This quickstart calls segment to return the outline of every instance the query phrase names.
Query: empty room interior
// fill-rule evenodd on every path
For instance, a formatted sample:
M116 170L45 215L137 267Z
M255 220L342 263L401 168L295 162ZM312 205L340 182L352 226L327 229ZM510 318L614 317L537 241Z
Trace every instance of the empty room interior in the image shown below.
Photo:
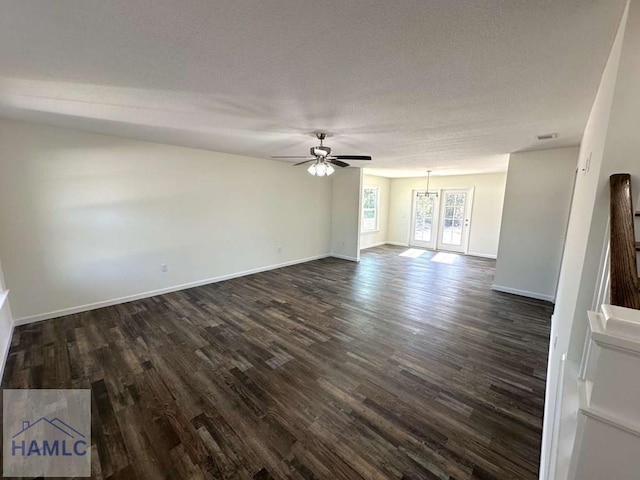
M3 396L3 471L6 477L61 477L61 465L85 466L66 476L102 479L244 479L637 480L640 470L640 299L637 263L640 178L640 0L320 2L281 0L262 2L0 1L0 353ZM84 391L90 418L84 427L60 415L40 424L86 443L86 450L59 454L50 447L16 447L16 439L37 424L33 402L16 403L12 394Z

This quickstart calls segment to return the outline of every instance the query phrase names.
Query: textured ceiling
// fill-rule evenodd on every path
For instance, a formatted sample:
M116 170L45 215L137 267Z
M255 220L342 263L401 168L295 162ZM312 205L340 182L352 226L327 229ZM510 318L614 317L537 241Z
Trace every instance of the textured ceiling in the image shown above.
M413 1L203 0L58 0L54 1L0 0L0 116L258 157L305 154L314 140L309 133L322 129L333 134L327 142L337 154L370 154L375 161L352 163L376 168L429 169L454 173L504 171L508 152L579 144L625 0L417 0ZM534 135L557 131L559 138L545 143L537 142Z

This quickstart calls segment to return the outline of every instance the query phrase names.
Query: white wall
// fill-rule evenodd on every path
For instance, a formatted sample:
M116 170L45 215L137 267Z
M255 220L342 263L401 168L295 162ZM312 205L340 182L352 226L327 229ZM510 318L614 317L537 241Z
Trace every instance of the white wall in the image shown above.
M336 257L358 262L360 258L360 227L362 195L362 168L338 168L331 178L332 191L331 214L331 254Z
M363 188L368 187L378 187L379 191L379 209L378 232L361 233L360 245L362 249L373 246L382 244L386 242L388 237L389 212L390 198L390 190L391 180L388 178L370 175L363 175Z
M0 121L0 255L16 321L27 318L66 313L69 309L150 292L159 292L179 286L285 263L327 255L330 251L332 192L331 179L311 177L304 168L295 168L285 163L237 156L10 121ZM160 266L168 263L169 272L161 273ZM357 225L352 236L358 237Z
M500 237L494 282L494 289L550 301L554 301L565 239L579 149L574 147L511 154L509 162Z
M579 360L587 328L587 319L579 312L585 307L592 307L600 257L606 232L610 206L609 199L609 177L615 173L630 173L632 178L632 189L635 199L640 191L640 57L640 0L632 0L629 4L628 17L624 34L618 70L608 124L605 131L606 135L595 193L584 266L580 284L579 304L574 319L569 347L569 356ZM591 149L583 148L584 158L590 153ZM634 208L640 211L640 205L636 204ZM639 239L640 232L636 232Z
M626 24L622 32L621 48L617 43L614 47L612 56L620 54L614 88L608 91L610 102L610 110L608 114L608 124L600 124L589 135L590 144L583 143L581 157L586 159L593 150L593 157L599 157L600 161L592 165L587 177L591 177L586 183L593 206L590 215L590 221L581 276L577 277L567 270L567 282L579 279L579 286L573 318L557 316L559 344L570 328L567 350L568 358L578 361L582 353L587 327L586 309L594 309L595 291L609 215L609 176L615 173L631 173L634 196L640 191L640 162L638 158L640 150L640 91L638 84L640 73L640 0L631 0L628 4ZM626 467L630 476L635 476L637 472L632 472ZM610 455L605 450L601 455ZM598 120L603 121L606 114ZM617 448L614 444L611 449Z
M589 221L586 229L583 221L575 220L581 228L578 234L585 234L581 241L584 245L584 260L580 277L567 268L567 283L579 279L576 305L573 314L572 329L568 352L570 357L578 360L581 356L584 338L587 330L587 322L583 313L585 309L594 308L593 299L609 215L609 177L615 173L631 173L634 196L640 191L640 163L638 157L640 150L640 137L637 132L640 122L640 91L638 87L640 70L640 1L632 0L629 4L628 19L623 30L622 44L615 45L611 55L619 55L617 74L614 85L609 85L607 98L610 108L608 112L599 112L592 125L588 125L580 152L581 166L585 165L591 155L591 168L580 183L580 190L576 189L576 194L589 197L589 201L576 205L578 218L586 216ZM572 239L578 240L577 233Z
M506 173L451 176L431 176L429 190L439 189L475 187L468 252L474 254L496 258L506 181ZM388 241L406 246L409 242L412 208L412 189L426 189L426 178L393 178L391 182L391 193L389 213Z
M639 0L633 0L628 22L623 17L588 120L580 149L578 168L558 286L556 303L551 325L551 340L547 374L541 467L541 479L565 479L567 458L559 458L557 454L567 447L556 442L566 434L562 431L576 427L560 422L562 406L573 393L560 388L566 362L579 362L586 331L587 311L594 307L595 290L605 237L608 207L608 176L615 170L640 175L640 164L637 160L637 153L640 149L640 137L636 129L640 119L640 90L636 88L639 73L637 56L640 46L637 36L640 25ZM621 58L624 43L628 71L624 76ZM632 25L636 37L625 36L625 25L630 30ZM575 423L575 413L562 417ZM620 122L629 122L632 131L627 130ZM571 378L564 384L575 385L575 378ZM567 368L567 375L571 375L576 370ZM619 156L623 148L627 155ZM631 66L636 63L636 72ZM609 143L615 137L615 144Z

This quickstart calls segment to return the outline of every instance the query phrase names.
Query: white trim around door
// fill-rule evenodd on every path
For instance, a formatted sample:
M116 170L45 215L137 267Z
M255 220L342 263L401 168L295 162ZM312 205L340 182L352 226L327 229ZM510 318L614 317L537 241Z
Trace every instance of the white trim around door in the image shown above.
M440 220L438 228L437 244L436 249L466 254L468 250L473 202L475 187L468 188L444 189L441 190Z

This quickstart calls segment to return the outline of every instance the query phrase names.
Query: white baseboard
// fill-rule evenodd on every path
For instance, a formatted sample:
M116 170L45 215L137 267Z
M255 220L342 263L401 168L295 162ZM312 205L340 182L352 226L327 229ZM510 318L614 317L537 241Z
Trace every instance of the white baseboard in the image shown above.
M361 247L361 250L363 250L380 246L384 245L388 243L383 241L384 242L380 242Z
M387 241L386 244L391 245L404 247L408 247L409 245L406 243L399 242Z
M74 314L142 299L214 283L285 267L333 256L329 254L323 254L315 256L263 267L211 278L179 285L112 299L54 311L20 318L14 319L14 326L18 326L68 315Z
M553 296L541 294L540 293L523 290L506 287L494 284L491 288L496 291L513 294L526 297L547 301L555 304L555 299Z
M479 258L497 259L497 255L493 254L489 254L473 252L467 252L466 255L470 256L481 257Z
M358 258L339 254L332 253L330 256L336 258L351 261L355 262L359 262L360 261Z

